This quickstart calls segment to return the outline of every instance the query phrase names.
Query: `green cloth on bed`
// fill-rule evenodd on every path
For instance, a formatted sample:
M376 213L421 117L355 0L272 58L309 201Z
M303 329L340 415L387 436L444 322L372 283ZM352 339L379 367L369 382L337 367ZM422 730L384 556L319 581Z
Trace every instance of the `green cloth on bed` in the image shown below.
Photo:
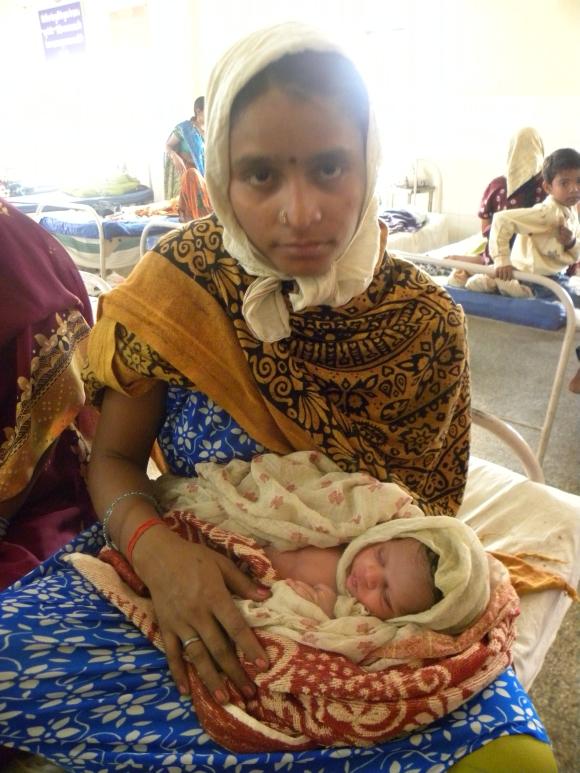
M136 178L132 177L126 173L122 173L113 177L107 178L94 184L76 188L70 188L66 192L74 197L83 198L88 198L100 196L111 196L122 195L137 190L142 185Z

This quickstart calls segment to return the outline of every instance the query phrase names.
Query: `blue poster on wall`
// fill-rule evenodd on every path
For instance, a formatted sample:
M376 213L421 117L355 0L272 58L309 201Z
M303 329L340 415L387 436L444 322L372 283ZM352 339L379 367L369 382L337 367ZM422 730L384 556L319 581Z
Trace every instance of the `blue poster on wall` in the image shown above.
M65 52L69 54L83 52L85 48L85 34L80 1L54 5L39 11L39 18L46 58L53 58Z

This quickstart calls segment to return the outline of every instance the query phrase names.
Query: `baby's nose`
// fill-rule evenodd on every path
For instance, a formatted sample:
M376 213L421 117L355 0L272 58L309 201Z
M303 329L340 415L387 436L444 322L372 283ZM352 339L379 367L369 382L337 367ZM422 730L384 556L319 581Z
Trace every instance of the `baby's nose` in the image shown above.
M378 585L380 581L379 573L376 567L368 566L365 575L365 583L368 590L374 590Z

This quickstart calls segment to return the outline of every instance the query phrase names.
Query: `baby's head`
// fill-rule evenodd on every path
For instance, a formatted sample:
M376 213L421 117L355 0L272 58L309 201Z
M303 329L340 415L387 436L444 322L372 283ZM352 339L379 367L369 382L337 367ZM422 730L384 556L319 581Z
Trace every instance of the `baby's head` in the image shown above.
M434 579L437 562L437 555L418 540L413 538L395 538L386 540L369 545L361 550L354 558L347 573L346 588L371 614L383 620L423 612L432 607L441 597L440 591L436 588Z
M544 181L544 189L559 203L566 206L575 206L580 200L580 153L571 148L562 148L553 152L545 159L542 170Z
M339 596L362 604L373 615L398 625L414 624L453 635L462 632L484 612L490 597L490 574L488 558L480 541L470 527L455 518L441 515L404 517L377 524L351 541L342 554L337 567L336 580ZM345 606L343 614L350 614Z

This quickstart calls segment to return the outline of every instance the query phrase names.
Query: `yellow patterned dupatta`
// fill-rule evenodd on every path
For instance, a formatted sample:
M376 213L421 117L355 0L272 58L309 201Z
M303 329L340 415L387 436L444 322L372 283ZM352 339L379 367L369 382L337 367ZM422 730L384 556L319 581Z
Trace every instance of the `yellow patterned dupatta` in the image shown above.
M277 454L312 448L321 450L346 471L365 470L381 480L394 480L409 489L428 512L454 514L461 502L466 476L469 446L469 385L463 312L428 276L409 263L385 254L368 289L341 308L317 307L290 313L291 336L269 344L252 337L241 313L243 295L253 279L224 251L221 226L212 215L161 241L155 250L146 254L126 282L101 299L98 322L90 335L88 383L93 395L103 384L131 395L145 392L150 378L196 387L220 405L257 441Z

